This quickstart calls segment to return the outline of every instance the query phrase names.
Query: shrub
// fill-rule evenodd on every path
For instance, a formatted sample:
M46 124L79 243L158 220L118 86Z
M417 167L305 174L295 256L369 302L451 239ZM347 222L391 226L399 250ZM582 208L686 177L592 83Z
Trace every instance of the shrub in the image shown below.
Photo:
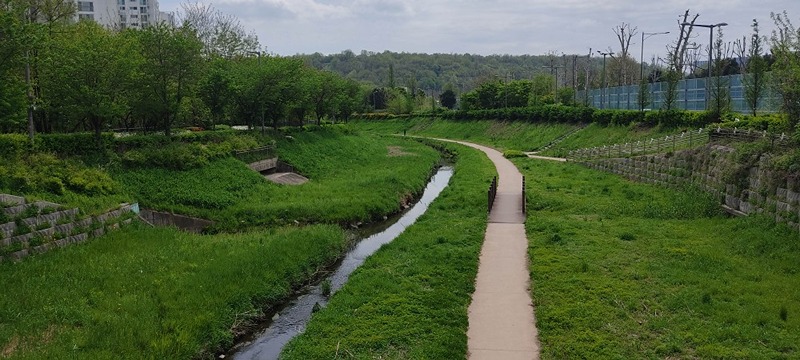
M527 157L527 155L523 152L519 150L505 150L502 155L506 158L508 158Z

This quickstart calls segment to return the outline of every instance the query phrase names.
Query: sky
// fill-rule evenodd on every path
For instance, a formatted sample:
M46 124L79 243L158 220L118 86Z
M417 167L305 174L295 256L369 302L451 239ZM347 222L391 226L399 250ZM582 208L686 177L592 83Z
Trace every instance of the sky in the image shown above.
M283 56L316 53L331 54L349 50L358 53L364 50L376 52L390 51L416 53L540 55L549 53L586 54L600 50L619 51L619 43L612 28L625 22L639 30L631 42L630 50L637 59L640 55L641 34L668 31L672 34L652 36L645 41L644 52L645 62L655 56L665 57L666 45L676 39L679 29L679 18L688 8L691 14L699 14L696 24L729 23L723 30L725 40L730 41L751 35L752 19L758 19L763 35L769 35L774 26L769 13L787 11L796 26L800 27L800 0L576 0L284 0L215 0L209 4L225 13L236 16L245 28L254 32L267 52ZM161 11L179 11L180 3L191 0L160 0ZM709 41L708 29L697 28L695 41L705 47Z

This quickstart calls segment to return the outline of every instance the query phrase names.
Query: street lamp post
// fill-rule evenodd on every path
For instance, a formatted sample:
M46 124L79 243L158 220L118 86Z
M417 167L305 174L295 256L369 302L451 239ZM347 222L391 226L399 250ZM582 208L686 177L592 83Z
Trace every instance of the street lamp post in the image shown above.
M603 56L603 71L602 76L603 90L601 93L601 109L605 109L605 103L607 96L607 87L608 85L606 79L606 56L613 55L613 52L603 52L599 50L598 49L597 53Z
M263 104L263 103L260 104L261 110L261 128L262 136L265 132L265 110ZM258 65L260 68L261 62L262 52L260 51L247 51L248 55L249 54L257 55L258 60Z
M715 27L720 27L727 26L727 23L721 22L723 23L711 24L699 24L683 23L680 25L689 26L695 26L709 28L710 34L708 61L708 69L706 85L706 95L705 93L706 110L710 110L710 86L712 66L713 56L713 31Z
M641 50L640 57L640 79L641 83L640 86L643 86L645 84L644 79L644 66L643 61L644 45L644 41L649 38L656 35L663 35L671 33L668 31L666 32L662 32L650 33L642 32ZM640 111L643 112L644 110L644 106L643 101L639 101L640 103Z

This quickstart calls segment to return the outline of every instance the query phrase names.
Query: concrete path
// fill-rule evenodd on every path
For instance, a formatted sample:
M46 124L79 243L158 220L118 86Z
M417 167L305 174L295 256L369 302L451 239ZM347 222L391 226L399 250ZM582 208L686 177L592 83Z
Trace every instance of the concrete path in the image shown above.
M538 152L526 152L527 157L536 159L545 160L555 161L562 162L566 162L567 160L566 158L550 157L537 155Z
M529 294L530 288L527 251L528 245L524 226L525 216L522 212L522 176L515 166L498 151L487 147L466 142L438 139L458 143L478 149L484 152L495 165L499 176L498 183L498 191L490 216L481 252L475 292L469 307L468 350L468 358L473 360L490 359L539 359L539 344L532 301Z

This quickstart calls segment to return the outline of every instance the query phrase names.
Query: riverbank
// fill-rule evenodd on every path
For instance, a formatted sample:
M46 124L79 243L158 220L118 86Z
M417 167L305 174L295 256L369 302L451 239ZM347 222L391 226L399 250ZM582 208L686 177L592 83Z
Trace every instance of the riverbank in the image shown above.
M457 154L455 172L450 185L416 224L371 257L352 275L348 283L331 300L328 306L313 317L305 333L290 343L282 355L286 359L335 358L337 353L359 358L380 358L451 359L467 357L467 311L474 288L479 253L486 227L487 213L485 192L495 171L490 161L481 153L460 145L446 144L444 146Z

